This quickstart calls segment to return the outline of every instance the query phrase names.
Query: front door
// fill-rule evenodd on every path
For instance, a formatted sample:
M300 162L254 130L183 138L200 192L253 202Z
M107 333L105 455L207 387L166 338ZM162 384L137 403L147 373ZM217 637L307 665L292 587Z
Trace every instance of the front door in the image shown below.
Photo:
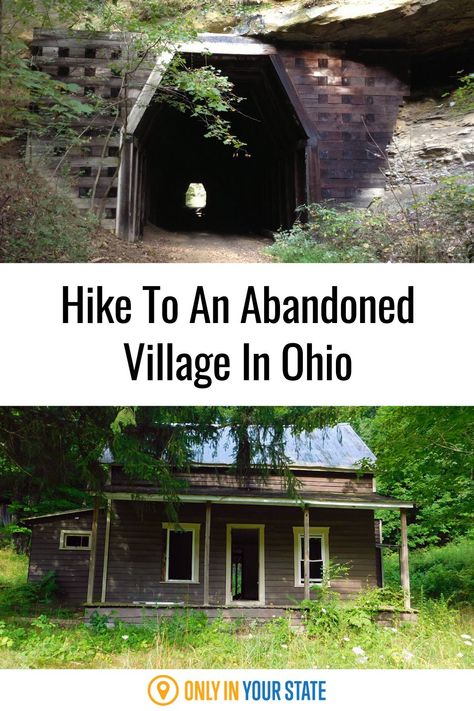
M229 524L227 534L227 585L226 604L255 605L264 604L263 537L263 526L257 525Z

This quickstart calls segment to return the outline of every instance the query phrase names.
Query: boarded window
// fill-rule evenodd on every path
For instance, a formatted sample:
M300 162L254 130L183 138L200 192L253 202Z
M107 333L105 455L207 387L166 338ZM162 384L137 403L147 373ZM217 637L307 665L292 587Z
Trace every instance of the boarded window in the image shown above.
M62 530L60 536L60 548L64 550L90 550L91 544L91 531L70 531Z

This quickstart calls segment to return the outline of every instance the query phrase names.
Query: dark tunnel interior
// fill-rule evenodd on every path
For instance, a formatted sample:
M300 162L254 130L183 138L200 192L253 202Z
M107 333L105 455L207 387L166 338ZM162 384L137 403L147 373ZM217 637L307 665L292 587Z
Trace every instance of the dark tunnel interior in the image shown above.
M239 152L214 138L205 138L206 127L200 120L182 113L165 102L154 101L147 110L140 133L140 147L146 160L145 177L143 184L146 221L169 230L193 230L240 234L257 234L263 231L289 227L294 220L295 208L305 202L305 156L306 134L287 94L269 57L220 57L209 61L233 81L235 93L243 98L236 111L229 114L233 133L247 145ZM200 208L186 206L186 194L191 183L203 184L206 194L206 205Z

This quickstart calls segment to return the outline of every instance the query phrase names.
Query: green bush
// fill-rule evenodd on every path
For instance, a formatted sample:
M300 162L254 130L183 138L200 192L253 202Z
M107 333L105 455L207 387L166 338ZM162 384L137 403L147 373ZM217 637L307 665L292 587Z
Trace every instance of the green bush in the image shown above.
M72 202L62 194L54 191L35 171L19 161L7 160L0 160L0 262L78 262L87 261L92 236L98 228L94 217L86 218L79 215Z
M267 251L277 260L284 262L312 262L316 263L339 262L466 262L474 260L474 185L470 184L468 177L454 177L441 180L438 187L428 197L420 198L414 196L393 213L378 211L329 206L324 204L313 204L306 208L308 222L297 221L291 230L278 232L275 242Z
M451 95L452 102L450 104L455 111L461 113L466 113L474 110L474 73L460 77L459 86Z
M452 604L466 603L474 604L474 537L470 535L457 542L450 543L442 547L431 547L421 550L411 552L409 561L410 567L411 588L415 604L419 604L424 599L444 599ZM393 587L399 586L399 563L397 554L391 554L385 557L384 565L386 585Z
M9 615L13 613L27 614L39 605L50 605L55 598L57 590L57 577L55 571L49 571L38 581L29 583L25 582L13 585L8 585L0 589L0 612L5 615Z
M311 637L339 634L345 632L350 633L351 630L369 628L376 624L378 613L385 609L399 610L403 608L403 597L400 590L396 590L377 588L368 588L360 593L355 599L346 602L340 601L340 596L327 587L325 591L323 586L318 590L313 590L317 598L301 602L303 618L307 633Z
M313 204L303 209L307 213L308 222L303 222L298 220L291 229L277 233L274 244L269 248L268 252L279 261L286 262L328 263L337 262L365 262L376 261L376 254L372 245L364 239L360 243L354 239L354 235L378 228L382 223L380 218L372 216L368 212L361 210L339 209L323 204Z

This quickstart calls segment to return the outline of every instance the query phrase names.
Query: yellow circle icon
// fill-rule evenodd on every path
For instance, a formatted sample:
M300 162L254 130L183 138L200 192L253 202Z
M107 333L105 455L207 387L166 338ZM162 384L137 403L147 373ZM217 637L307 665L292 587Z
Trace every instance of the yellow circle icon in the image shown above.
M166 706L172 704L176 699L178 697L179 689L177 682L173 677L166 675L158 675L151 680L148 686L148 696L152 702L160 706Z

